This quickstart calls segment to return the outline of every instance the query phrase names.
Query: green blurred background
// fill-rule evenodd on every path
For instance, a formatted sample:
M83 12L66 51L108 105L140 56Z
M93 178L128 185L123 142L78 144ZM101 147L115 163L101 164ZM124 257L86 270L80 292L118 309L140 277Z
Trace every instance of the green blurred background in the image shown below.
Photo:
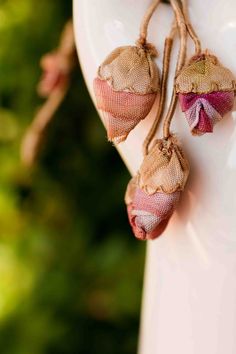
M74 72L71 89L49 128L39 163L34 169L28 170L21 165L19 157L20 140L41 101L36 95L36 86L41 74L39 63L40 57L57 46L64 23L71 17L72 5L70 0L0 0L0 35L1 39L0 54L0 187L0 354L135 354L137 349L145 244L135 240L128 225L123 198L129 175L115 149L106 142L104 130L87 92L79 67Z

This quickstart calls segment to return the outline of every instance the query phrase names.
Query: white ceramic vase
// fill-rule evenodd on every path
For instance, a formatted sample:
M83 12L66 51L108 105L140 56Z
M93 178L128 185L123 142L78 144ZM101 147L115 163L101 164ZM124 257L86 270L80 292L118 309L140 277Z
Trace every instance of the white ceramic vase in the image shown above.
M139 354L236 354L236 171L236 138L235 111L227 115L215 128L213 134L207 134L202 137L192 137L183 114L177 109L172 127L179 135L191 164L191 174L190 179L178 209L163 236L154 241L148 242L141 325ZM94 100L92 84L98 66L111 51L118 46L133 44L137 38L142 17L151 0L74 0L74 22L78 52L83 72L90 94ZM214 54L218 56L222 64L236 73L236 0L190 0L189 9L191 21L202 41L203 48L207 48ZM126 142L119 145L118 149L132 175L136 172L142 160L142 142L147 133L153 119L152 112L147 119L139 124L129 136ZM149 41L155 44L160 54L157 63L161 67L164 39L169 31L173 14L169 5L161 4L151 20L149 34ZM171 75L173 79L174 60L171 67ZM176 45L174 51L176 57L178 49ZM169 98L172 89L169 84ZM191 55L191 43L188 48Z

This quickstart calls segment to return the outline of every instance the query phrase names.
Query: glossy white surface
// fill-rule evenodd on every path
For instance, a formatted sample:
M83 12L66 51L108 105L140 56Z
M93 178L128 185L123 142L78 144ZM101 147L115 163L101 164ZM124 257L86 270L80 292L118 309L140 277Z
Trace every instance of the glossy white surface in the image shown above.
M236 175L236 112L230 114L216 126L214 134L196 138L191 137L184 115L177 109L172 129L180 136L191 164L191 176L180 205L163 237L148 243L139 354L236 354L236 349ZM93 98L92 83L97 67L111 50L118 46L134 43L138 35L139 26L143 13L152 0L74 0L74 16L77 46L82 67L89 90ZM202 44L216 54L224 65L229 67L236 75L236 0L203 0L190 0L190 17L202 40ZM153 118L152 114L130 134L126 142L120 145L119 151L133 174L138 168L142 158L141 145ZM151 21L149 40L155 44L161 54L164 41L172 19L172 13L169 5L161 5ZM157 61L160 65L162 59L160 55Z

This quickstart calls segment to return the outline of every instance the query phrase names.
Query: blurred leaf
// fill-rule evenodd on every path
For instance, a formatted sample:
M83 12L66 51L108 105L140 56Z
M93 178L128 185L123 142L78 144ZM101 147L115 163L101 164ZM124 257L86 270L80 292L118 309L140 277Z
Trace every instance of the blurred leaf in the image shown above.
M74 72L70 91L49 128L38 164L30 171L21 165L19 158L20 139L41 101L37 96L35 87L41 74L39 66L40 57L57 46L61 31L72 10L70 1L0 0L0 33L1 37L0 58L0 167L0 346L3 354L112 354L132 354L136 352L138 332L145 245L136 241L131 234L123 201L123 196L129 176L114 147L107 143L103 126L98 118L78 68Z

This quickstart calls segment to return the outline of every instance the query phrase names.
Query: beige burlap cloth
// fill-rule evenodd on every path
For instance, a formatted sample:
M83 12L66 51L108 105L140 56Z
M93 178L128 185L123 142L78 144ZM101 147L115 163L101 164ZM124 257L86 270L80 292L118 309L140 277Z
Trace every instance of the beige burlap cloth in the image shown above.
M175 84L177 94L178 93L196 93L200 94L204 93L208 93L216 91L231 91L236 89L235 78L231 71L221 65L216 57L212 55L206 54L202 54L202 55L191 58L188 64L183 68L178 76L177 76Z
M157 192L172 193L183 190L185 186L190 170L189 164L184 154L175 137L172 136L167 139L156 140L148 155L145 157L138 174L138 183L139 187L149 194L153 194Z
M111 52L98 69L98 77L102 80L106 80L112 87L116 91L124 91L144 95L142 94L154 93L159 90L159 73L155 62L153 59L153 52L134 46L123 46L125 47L120 47Z

